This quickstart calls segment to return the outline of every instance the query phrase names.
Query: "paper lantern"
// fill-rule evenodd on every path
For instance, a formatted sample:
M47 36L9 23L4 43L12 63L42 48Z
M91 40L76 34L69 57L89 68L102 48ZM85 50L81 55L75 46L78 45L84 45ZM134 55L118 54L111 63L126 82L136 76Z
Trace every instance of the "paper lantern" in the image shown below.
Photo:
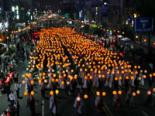
M138 96L140 94L140 90L138 90L136 92Z
M106 96L106 92L102 92L102 96Z
M119 95L122 95L122 91L120 89L118 92Z
M144 70L144 73L147 73L147 70Z
M117 91L114 90L112 93L113 95L117 95Z
M30 95L33 96L34 96L35 92L33 91L31 91Z
M126 76L125 79L128 80L129 78L129 76Z
M45 78L44 83L48 83L47 78L46 80Z
M78 103L81 99L79 95L76 99L77 102L78 100Z
M122 77L120 75L119 80L122 80Z
M147 95L151 95L152 93L149 89L147 92Z
M32 79L30 82L31 85L34 85L34 81Z
M154 88L152 90L155 94L155 88Z
M149 76L151 79L153 75L151 74L149 74Z
M57 95L59 94L59 90L57 88L55 91L56 96Z
M96 91L96 96L100 96L100 92L98 91Z
M53 90L51 90L50 93L51 96L55 95L54 94Z
M29 93L25 91L24 94L24 96L27 96L28 94Z
M26 83L24 79L22 82L22 84L25 84Z
M88 95L86 94L84 94L84 99L88 99Z
M136 97L134 96L136 96L136 92L132 92L132 96Z
M40 79L38 79L38 83L41 84L42 82L42 80Z
M117 81L118 81L118 77L115 77L114 80Z

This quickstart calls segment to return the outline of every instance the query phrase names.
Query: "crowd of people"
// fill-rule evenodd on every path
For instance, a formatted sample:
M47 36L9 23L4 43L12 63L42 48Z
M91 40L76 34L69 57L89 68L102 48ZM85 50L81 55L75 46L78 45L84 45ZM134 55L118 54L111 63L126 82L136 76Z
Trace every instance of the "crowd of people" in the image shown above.
M5 116L19 116L19 109L20 105L19 103L19 99L22 99L22 95L21 89L22 87L20 78L19 71L21 71L19 67L20 67L20 64L26 62L28 59L28 52L29 54L30 50L26 50L32 47L27 44L31 44L31 38L27 37L29 34L27 33L22 35L22 39L18 34L16 37L11 37L10 35L9 39L5 41L5 42L7 49L4 54L1 55L0 60L0 94L5 95L7 96L7 100L8 106L5 111L0 115Z
M83 112L83 108L84 100L94 97L94 104L98 109L102 108L103 102L103 97L109 94L113 94L113 101L117 111L120 106L120 97L123 93L126 97L125 101L129 106L133 106L133 98L137 95L141 94L140 88L144 86L147 79L151 80L147 92L149 96L148 98L148 102L151 103L152 94L155 90L152 85L155 73L149 72L145 69L139 65L133 65L129 62L124 60L120 53L115 52L107 49L93 41L89 39L85 36L78 33L72 28L65 27L57 28L42 29L39 33L39 39L36 43L36 47L29 56L29 60L26 72L23 76L24 78L22 82L25 87L24 95L27 96L30 107L31 115L35 116L35 100L34 95L35 93L34 86L37 82L41 88L41 94L43 98L49 97L49 108L52 115L57 115L57 109L56 96L59 94L60 90L64 90L66 94L74 97L75 101L73 105L76 115L81 115ZM107 89L110 90L112 91L107 91Z

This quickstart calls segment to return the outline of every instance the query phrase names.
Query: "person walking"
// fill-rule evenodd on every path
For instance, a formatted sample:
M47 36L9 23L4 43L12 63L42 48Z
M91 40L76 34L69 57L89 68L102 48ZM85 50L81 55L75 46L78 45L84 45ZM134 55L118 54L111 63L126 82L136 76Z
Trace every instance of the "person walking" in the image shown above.
M57 113L57 109L54 95L51 95L49 101L49 107L51 114L51 116L56 116Z
M82 114L83 102L79 94L75 99L73 107L75 108L75 116L81 116Z

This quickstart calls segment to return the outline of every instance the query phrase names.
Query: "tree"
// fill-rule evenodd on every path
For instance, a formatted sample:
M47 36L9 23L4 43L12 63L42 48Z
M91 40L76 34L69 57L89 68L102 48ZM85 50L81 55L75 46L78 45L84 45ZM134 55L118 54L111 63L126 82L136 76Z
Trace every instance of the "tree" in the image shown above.
M134 0L133 3L135 4L136 10L140 12L142 16L146 16L153 17L155 18L155 12L154 14L155 10L155 6L154 8L155 0Z

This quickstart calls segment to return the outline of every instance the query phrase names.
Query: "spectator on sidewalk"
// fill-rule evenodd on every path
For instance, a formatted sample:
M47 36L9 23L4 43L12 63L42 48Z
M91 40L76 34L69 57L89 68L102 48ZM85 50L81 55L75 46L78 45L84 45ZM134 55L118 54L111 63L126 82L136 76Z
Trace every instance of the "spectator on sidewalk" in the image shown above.
M16 101L16 98L12 90L9 95L9 99L11 106L15 106L14 105Z
M57 109L54 95L51 95L49 101L49 108L52 115L50 116L56 116L57 112Z

